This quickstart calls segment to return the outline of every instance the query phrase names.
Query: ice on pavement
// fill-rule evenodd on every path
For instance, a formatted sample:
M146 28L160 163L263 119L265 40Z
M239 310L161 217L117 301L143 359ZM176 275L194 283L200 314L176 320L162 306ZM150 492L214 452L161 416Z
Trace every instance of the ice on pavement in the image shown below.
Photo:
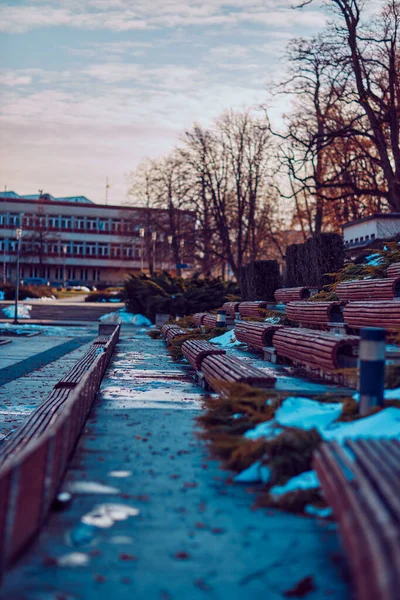
M270 494L274 497L278 497L287 493L290 492L301 490L315 489L319 488L319 481L316 472L313 470L304 472L299 475L293 477L282 486L273 486L270 490Z
M355 421L338 423L321 432L323 439L330 441L334 440L342 444L347 439L354 439L362 437L369 438L400 438L400 408L389 407L375 414Z
M210 338L210 342L220 346L223 347L231 347L235 346L240 345L240 343L236 338L234 332L234 330L230 330L220 336L215 337L211 339Z
M100 317L100 321L107 323L122 323L129 324L142 327L149 327L152 325L151 321L144 316L140 314L133 314L127 311L125 307L116 311L108 313Z
M276 437L278 435L283 431L281 427L278 427L275 421L267 421L259 424L254 428L247 431L244 435L244 437L254 440L261 437L270 438Z

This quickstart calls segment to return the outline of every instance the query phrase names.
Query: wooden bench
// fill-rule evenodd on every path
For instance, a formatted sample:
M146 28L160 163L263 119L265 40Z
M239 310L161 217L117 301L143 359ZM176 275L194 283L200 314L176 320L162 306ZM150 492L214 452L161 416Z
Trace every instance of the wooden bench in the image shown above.
M389 331L400 331L400 302L395 300L377 300L373 301L369 301L351 302L347 304L344 310L344 321L351 329L359 329L363 327L381 327Z
M380 300L391 300L396 297L400 297L400 278L395 278L393 279L370 279L347 282L342 282L337 285L335 290L336 294L341 301L371 300L375 299Z
M188 340L183 343L182 348L182 352L185 357L195 370L198 371L201 369L201 365L204 358L208 356L215 355L225 355L226 351L222 349L218 348L212 344L204 340Z
M275 291L274 296L277 303L281 304L287 304L288 302L305 300L309 298L311 294L310 290L305 287L297 287L295 288L282 288Z
M167 323L162 326L160 331L164 338L166 338L167 333L170 328L178 327L177 326L177 325L173 323Z
M94 362L99 354L103 349L103 346L99 346L91 346L87 353L72 367L72 369L54 386L56 389L63 388L73 389L81 380L84 375L90 367Z
M171 344L172 340L180 336L185 335L185 330L184 330L178 326L174 325L175 326L170 327L166 333L166 340L168 345Z
M248 302L240 302L238 309L241 317L252 317L259 318L264 316L267 308L267 301L256 301L252 302L250 301Z
M239 321L235 326L234 331L236 339L242 343L246 344L251 349L262 352L264 346L272 346L272 339L274 332L282 326L280 325L275 325L267 323Z
M298 323L323 326L328 326L329 323L338 323L343 322L343 315L341 302L319 302L300 301L296 302L289 302L286 307L286 316L291 320Z
M269 389L275 385L276 378L272 370L270 369L264 371L253 367L249 365L245 362L235 357L229 356L212 355L204 358L201 365L201 371L207 384L217 392L223 395L228 393L225 383L245 383L252 386Z
M0 578L5 568L13 562L38 531L46 516L58 488L67 464L94 400L106 367L118 340L120 326L115 327L109 341L101 349L95 346L96 358L84 375L78 385L72 389L56 387L47 397L28 417L24 422L0 447Z
M226 302L225 304L224 302L222 309L226 311L227 316L234 317L235 317L236 312L240 311L239 310L239 306L240 302Z
M359 338L355 336L346 336L300 328L288 328L284 327L277 330L273 336L273 345L278 355L299 363L305 365L331 373L337 369L355 367L357 363L357 354L359 342Z
M217 316L212 314L206 313L206 314L203 318L202 325L209 328L215 328L216 326L217 320Z
M203 321L204 317L209 313L203 312L199 313L194 314L193 319L196 326L199 327L203 324Z
M387 270L387 277L390 279L396 279L400 277L400 263L394 263L390 265Z
M343 448L336 442L322 444L314 456L314 463L324 494L336 517L347 555L357 600L395 600L399 599L400 581L400 488L399 482L400 472L400 444L398 440L386 439L361 439L347 441Z

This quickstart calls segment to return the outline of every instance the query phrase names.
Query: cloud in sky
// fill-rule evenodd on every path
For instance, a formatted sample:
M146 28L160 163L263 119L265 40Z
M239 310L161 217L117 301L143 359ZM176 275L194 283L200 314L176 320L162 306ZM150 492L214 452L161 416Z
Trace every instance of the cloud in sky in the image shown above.
M124 202L127 188L125 174L134 168L142 158L160 156L168 152L177 142L181 133L195 121L208 124L226 108L258 105L265 101L267 80L282 73L281 53L291 36L314 34L325 24L325 17L317 2L303 11L291 10L291 0L159 0L10 0L0 5L0 81L2 92L0 111L0 184L20 192L35 191L40 188L57 195L85 194L97 202L104 199L105 176L109 176L112 185L110 196L115 203ZM287 109L285 105L275 105L273 114L277 115Z

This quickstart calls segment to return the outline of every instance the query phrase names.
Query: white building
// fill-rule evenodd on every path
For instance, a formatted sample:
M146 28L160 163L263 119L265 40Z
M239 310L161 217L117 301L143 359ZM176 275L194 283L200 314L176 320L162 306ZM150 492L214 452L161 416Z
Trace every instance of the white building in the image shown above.
M400 213L377 213L377 214L348 223L342 226L345 248L351 251L361 250L367 247L376 240L385 240L393 238L397 235L400 235Z
M189 232L194 233L194 214L187 211L178 211L180 220L179 239L172 238L168 226L168 212L163 210L96 204L83 196L63 198L55 198L48 194L20 196L14 192L0 193L0 280L14 282L17 246L16 228L21 227L23 232L20 252L21 278L42 277L53 282L76 281L88 284L120 284L128 273L148 270L149 262L157 269L173 270L177 261L173 249L178 247L182 253L179 257L181 263L192 262L187 254L190 250Z

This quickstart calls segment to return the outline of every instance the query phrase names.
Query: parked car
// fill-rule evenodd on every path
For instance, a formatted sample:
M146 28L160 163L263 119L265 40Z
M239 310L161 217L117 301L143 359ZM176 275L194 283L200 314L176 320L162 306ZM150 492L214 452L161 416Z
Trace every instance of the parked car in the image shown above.
M66 290L69 291L80 291L87 292L94 291L97 289L92 286L88 285L81 281L73 280L72 281L68 281L66 284Z
M47 286L49 285L49 281L44 278L36 277L33 277L29 278L25 278L21 281L22 285L39 286Z
M50 287L55 289L58 290L62 290L64 286L62 282L50 281L49 284Z

